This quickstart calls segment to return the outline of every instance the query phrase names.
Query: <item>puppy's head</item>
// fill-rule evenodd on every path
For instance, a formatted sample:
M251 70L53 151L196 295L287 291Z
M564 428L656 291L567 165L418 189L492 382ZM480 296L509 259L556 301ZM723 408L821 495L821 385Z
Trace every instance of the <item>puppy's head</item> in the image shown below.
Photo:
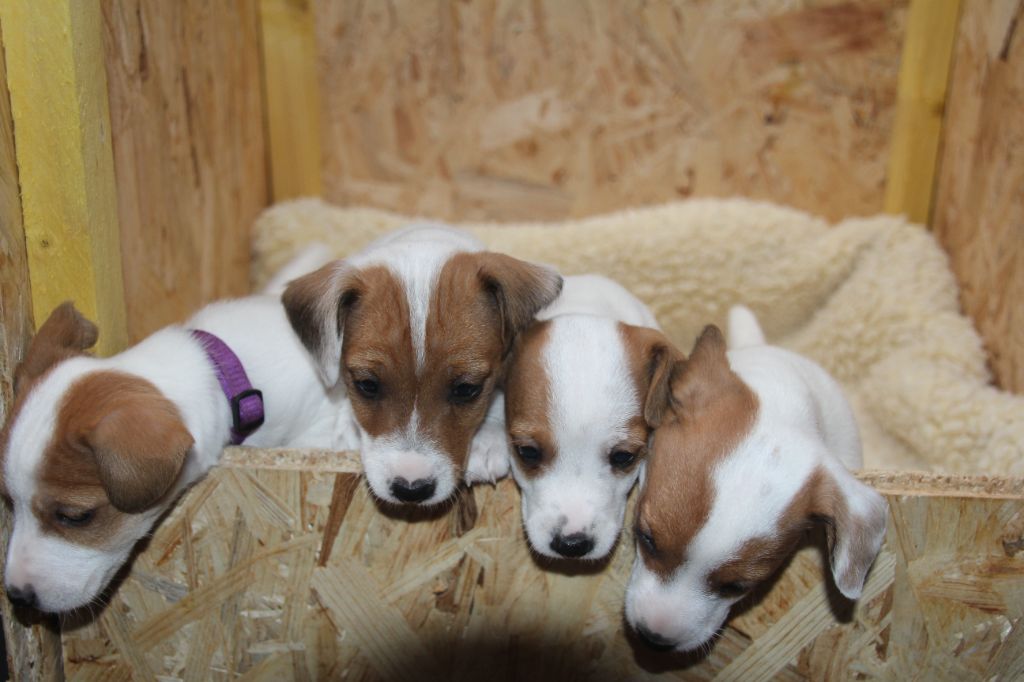
M619 323L611 319L584 315L564 315L536 325L525 334L509 372L506 391L507 426L514 452L512 471L521 489L524 526L532 548L544 556L598 559L610 553L621 531L628 494L638 477L646 453L649 430L648 400L666 389L671 369L682 357L659 331Z
M880 548L886 523L886 503L878 493L861 483L801 431L762 418L760 400L730 368L722 335L716 327L707 327L688 360L672 379L668 404L653 436L646 478L638 503L635 525L637 555L627 591L625 612L628 622L651 643L685 652L707 642L723 625L731 607L759 583L771 576L792 552L805 530L816 520L824 521L829 532L832 574L840 591L850 599L859 597L869 568Z
M67 303L57 309L40 329L16 373L16 403L1 437L4 493L14 513L14 527L6 557L5 588L12 601L54 612L71 610L93 601L124 563L132 548L171 500L167 498L193 441L176 408L154 386L136 376L99 369L93 360L80 355L96 341L96 328Z
M516 336L532 322L534 314L557 297L562 279L552 270L497 253L436 251L421 243L415 251L402 251L398 257L366 261L337 261L291 283L282 298L293 328L316 359L327 385L345 382L363 435L361 453L366 478L375 495L388 502L434 504L449 498L462 477L471 442L485 416L495 388L503 381L506 361Z

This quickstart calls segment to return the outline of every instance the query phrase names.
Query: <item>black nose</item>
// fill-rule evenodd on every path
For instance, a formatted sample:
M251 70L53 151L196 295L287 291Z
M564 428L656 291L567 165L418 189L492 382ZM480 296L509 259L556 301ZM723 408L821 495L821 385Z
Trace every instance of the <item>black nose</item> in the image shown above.
M391 491L394 496L403 502L416 503L429 499L434 494L436 487L436 482L432 479L418 479L410 483L404 478L400 477L394 479L391 485Z
M656 650L666 651L675 648L675 642L653 632L642 624L639 624L635 627L637 632L647 645Z
M550 544L550 548L557 553L565 557L576 558L584 556L594 548L594 539L583 533L574 533L567 536L556 534L553 538Z
M20 588L13 586L8 586L6 589L9 600L15 605L20 607L33 608L37 605L37 596L32 585L28 584L24 588Z

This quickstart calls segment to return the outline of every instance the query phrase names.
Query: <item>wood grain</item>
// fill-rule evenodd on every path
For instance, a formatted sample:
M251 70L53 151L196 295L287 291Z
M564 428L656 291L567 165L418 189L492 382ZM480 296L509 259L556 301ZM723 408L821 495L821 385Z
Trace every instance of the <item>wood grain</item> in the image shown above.
M1009 390L1024 393L1024 269L1024 114L1024 6L1019 0L980 0L964 4L952 78L933 227L948 254L960 284L963 309L972 317L986 344L997 385Z
M102 0L103 32L109 88L130 337L134 342L166 324L182 320L204 303L220 298L241 295L248 292L249 228L255 216L267 203L259 44L258 5L253 2Z
M744 195L789 204L833 219L881 211L906 5L905 0L779 2L741 0L701 3L687 2L521 0L472 2L337 2L313 1L319 50L324 197L338 204L367 204L404 213L450 219L538 220L580 216L692 196Z
M111 354L124 348L127 342L117 205L111 149L111 131L100 29L101 19L97 2L68 0L16 1L0 3L0 18L5 24L7 75L15 132L25 232L35 318L41 322L63 301L73 299L84 315L98 323L101 333L97 349L102 354Z
M132 660L159 676L229 679L228 673L282 679L410 679L509 680L734 679L843 680L933 679L1011 679L1020 673L1024 609L1024 574L1017 547L1024 545L1024 481L867 472L861 476L888 496L891 511L886 544L869 577L864 597L855 607L841 599L824 572L824 533L812 533L773 584L738 609L709 656L695 658L655 653L634 641L623 629L622 600L633 557L632 543L623 541L608 564L585 569L540 565L528 550L520 523L518 494L512 481L474 488L479 514L475 527L458 537L448 518L458 510L421 513L380 509L354 473L356 455L232 448L224 465L190 491L160 527L107 610L96 621L64 630L65 667L71 680L92 679L122 669ZM234 613L230 634L203 629L213 614ZM357 484L338 524L338 479ZM328 560L319 559L325 532L338 531ZM202 670L193 666L197 656L209 663Z

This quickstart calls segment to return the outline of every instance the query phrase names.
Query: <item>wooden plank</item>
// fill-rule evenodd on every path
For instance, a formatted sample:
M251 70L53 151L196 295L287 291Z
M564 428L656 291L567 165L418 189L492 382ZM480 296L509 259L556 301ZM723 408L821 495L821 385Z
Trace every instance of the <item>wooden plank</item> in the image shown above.
M886 188L885 207L886 212L906 214L913 222L928 223L932 203L945 103L960 6L959 0L912 0L907 20L899 78L899 90Z
M0 424L6 422L8 411L13 401L13 374L27 347L32 329L32 304L15 153L15 143L7 81L3 34L4 25L0 21ZM0 614L6 646L8 669L12 679L39 682L63 679L60 638L54 619L27 621L16 615L5 595L0 595ZM3 563L10 534L12 519L5 504L0 509L0 568Z
M249 292L249 226L268 201L260 76L258 5L254 2L101 0L114 151L130 338L134 343L164 325L182 320L206 302Z
M138 626L123 646L102 625L64 633L69 677L82 680L143 651L156 676L203 675L192 655L203 655L214 678L227 669L238 675L321 678L390 679L436 675L453 680L580 679L850 679L944 679L948 670L959 679L987 679L1016 672L1024 624L1024 572L1019 557L1024 545L1024 480L865 471L860 477L876 485L889 500L891 512L886 544L855 609L838 597L824 568L824 533L812 534L764 596L740 609L708 656L679 657L646 650L623 631L622 600L634 556L631 542L621 542L609 563L580 569L543 567L532 557L522 534L518 494L512 481L476 488L479 516L472 531L457 537L445 511L420 513L381 509L360 482L341 517L337 512L336 480L357 456L342 452L332 465L324 453L237 448L230 451L231 466L219 468L188 493L139 558L112 605ZM285 490L302 489L302 524L284 524L264 536L246 571L229 567L239 520L256 518L260 499L231 492L247 454L254 456L246 476L283 501ZM227 606L237 615L228 646L218 641L196 641L196 620ZM204 577L181 599L154 590L157 584L187 585L190 572ZM163 537L180 535L183 522L197 539L190 550ZM316 550L334 532L338 533L327 562L318 561Z
M1024 5L1017 0L979 0L965 3L957 45L944 136L933 229L950 256L950 262L960 284L962 307L973 319L984 340L997 386L1019 393L1024 392L1024 265L1024 156L1024 37Z
M97 0L14 0L0 4L0 20L5 24L8 77L15 132L35 320L44 320L60 302L73 298L82 313L97 322L101 331L98 352L107 355L123 348L127 341L116 190L111 149L111 131L101 37L101 18Z
M741 195L792 205L833 219L881 211L907 0L807 1L742 0L645 2L641 0L485 0L461 3L400 0L385 4L313 0L319 51L324 198L343 205L366 204L406 214L458 220L537 220L584 216L687 197Z
M277 201L303 196L318 196L321 192L320 104L315 30L309 0L260 0L260 17L264 94L266 114L265 120L269 153L269 170L272 200Z

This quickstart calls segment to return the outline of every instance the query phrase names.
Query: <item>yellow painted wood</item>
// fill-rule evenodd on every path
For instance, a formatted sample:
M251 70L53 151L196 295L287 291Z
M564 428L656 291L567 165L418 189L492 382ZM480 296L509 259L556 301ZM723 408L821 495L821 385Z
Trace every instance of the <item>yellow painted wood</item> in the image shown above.
M890 153L885 204L886 212L906 214L914 222L927 223L930 216L947 90L960 8L960 0L912 0L908 14L899 78L897 108Z
M302 196L319 195L321 191L320 105L317 66L317 54L312 11L308 0L261 0L260 10L263 56L263 70L272 199L276 201Z
M101 334L97 351L105 356L127 345L118 219L99 0L3 0L0 4L0 21L3 25L29 267L35 319L39 325L60 302L71 298L85 315L99 323Z

